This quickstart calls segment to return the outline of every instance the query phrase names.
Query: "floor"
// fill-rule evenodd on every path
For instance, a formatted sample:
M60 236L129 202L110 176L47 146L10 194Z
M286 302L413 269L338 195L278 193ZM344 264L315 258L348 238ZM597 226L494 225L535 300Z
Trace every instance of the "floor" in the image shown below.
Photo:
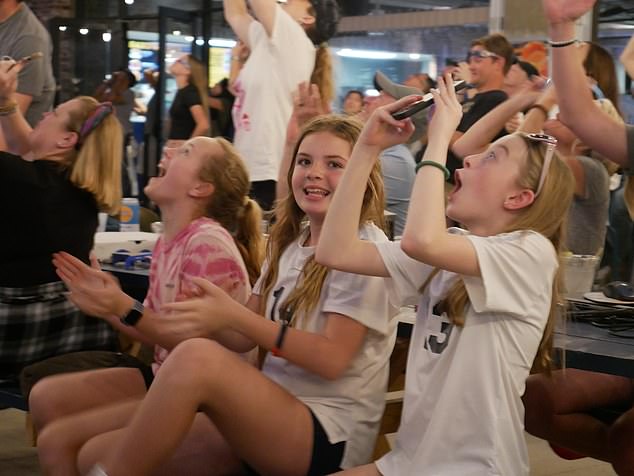
M35 449L28 445L24 428L25 421L23 412L11 409L0 410L0 475L15 476L31 476L40 475ZM587 458L574 461L567 461L557 457L543 441L527 435L527 440L532 468L531 476L606 476L615 474L608 464Z

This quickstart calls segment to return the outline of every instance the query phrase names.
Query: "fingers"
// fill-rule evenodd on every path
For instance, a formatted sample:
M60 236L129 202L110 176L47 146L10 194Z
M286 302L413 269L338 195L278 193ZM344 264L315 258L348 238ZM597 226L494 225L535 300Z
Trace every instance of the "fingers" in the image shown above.
M94 269L101 271L100 264L98 259L94 251L91 251L89 255L89 259L91 264L91 267Z
M197 277L192 278L192 283L201 290L204 294L211 295L216 295L221 292L220 288L215 285L209 281L205 279ZM200 295L200 293L197 294Z

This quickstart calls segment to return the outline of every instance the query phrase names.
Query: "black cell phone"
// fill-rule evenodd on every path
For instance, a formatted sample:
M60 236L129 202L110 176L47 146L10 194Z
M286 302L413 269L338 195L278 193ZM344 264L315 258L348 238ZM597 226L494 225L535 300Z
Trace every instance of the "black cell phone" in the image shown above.
M392 117L397 120L401 120L411 116L428 107L433 103L433 96L431 93L427 93L421 100L417 101L402 109L393 113L392 112ZM454 82L454 88L456 92L461 90L467 87L468 83L462 79L458 81Z

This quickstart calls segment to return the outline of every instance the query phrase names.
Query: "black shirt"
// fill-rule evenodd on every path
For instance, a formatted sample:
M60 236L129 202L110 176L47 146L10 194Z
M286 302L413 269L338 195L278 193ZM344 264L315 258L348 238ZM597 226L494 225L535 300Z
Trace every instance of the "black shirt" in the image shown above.
M87 263L93 244L98 220L97 215L98 207L92 194L73 185L68 178L68 173L57 163L44 160L29 162L6 152L0 152L0 202L3 209L2 218L2 231L0 235L0 287L24 287L59 281L51 261L53 252L66 251Z
M463 116L456 130L464 133L486 114L503 102L509 98L504 91L498 90L492 90L477 94L472 98L464 102L462 106L463 112ZM449 150L447 161L447 167L451 173L450 182L453 183L453 172L457 169L462 167L462 160L457 157ZM503 127L496 135L493 141L507 134L506 130Z
M194 119L191 113L190 108L196 105L202 105L200 95L196 87L190 84L183 88L178 90L175 96L169 112L171 121L170 127L170 131L168 139L185 140L190 138L195 128L196 124Z

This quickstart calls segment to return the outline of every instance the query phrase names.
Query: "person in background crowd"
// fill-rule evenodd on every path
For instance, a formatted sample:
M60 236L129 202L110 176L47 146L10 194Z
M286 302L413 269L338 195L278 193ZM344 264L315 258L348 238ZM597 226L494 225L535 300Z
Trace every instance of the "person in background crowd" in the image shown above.
M334 97L331 59L326 42L335 34L339 18L339 9L336 0L293 0L281 3L274 0L248 0L254 16L250 14L245 0L224 0L224 10L225 18L237 36L249 50L249 55L232 87L236 96L233 109L233 118L235 130L234 144L246 161L252 183L251 195L266 210L271 210L275 198L277 181L284 148L285 133L292 113L292 94L301 82L308 81L317 85L323 102L328 106Z
M429 93L430 89L436 87L436 82L426 73L417 73L409 76L404 80L402 85L415 88L419 90L424 94Z
M342 110L343 113L349 115L355 115L359 113L363 110L364 102L364 95L362 91L356 90L351 90L346 93L343 101Z
M235 98L229 86L229 78L224 78L211 88L208 99L210 109L212 133L213 137L221 136L230 141L233 139L234 131L232 116L231 112Z
M0 0L0 57L6 56L18 60L40 52L42 56L27 63L21 70L17 91L15 97L21 112L30 126L34 127L41 118L43 113L51 110L54 100L56 86L52 68L52 41L46 28L22 0ZM6 146L0 131L0 150L4 150Z
M169 111L170 121L170 126L167 143L169 147L176 147L183 144L187 139L199 136L208 136L210 131L209 114L207 77L204 66L200 60L189 53L178 58L170 67L170 73L174 76L178 89Z

